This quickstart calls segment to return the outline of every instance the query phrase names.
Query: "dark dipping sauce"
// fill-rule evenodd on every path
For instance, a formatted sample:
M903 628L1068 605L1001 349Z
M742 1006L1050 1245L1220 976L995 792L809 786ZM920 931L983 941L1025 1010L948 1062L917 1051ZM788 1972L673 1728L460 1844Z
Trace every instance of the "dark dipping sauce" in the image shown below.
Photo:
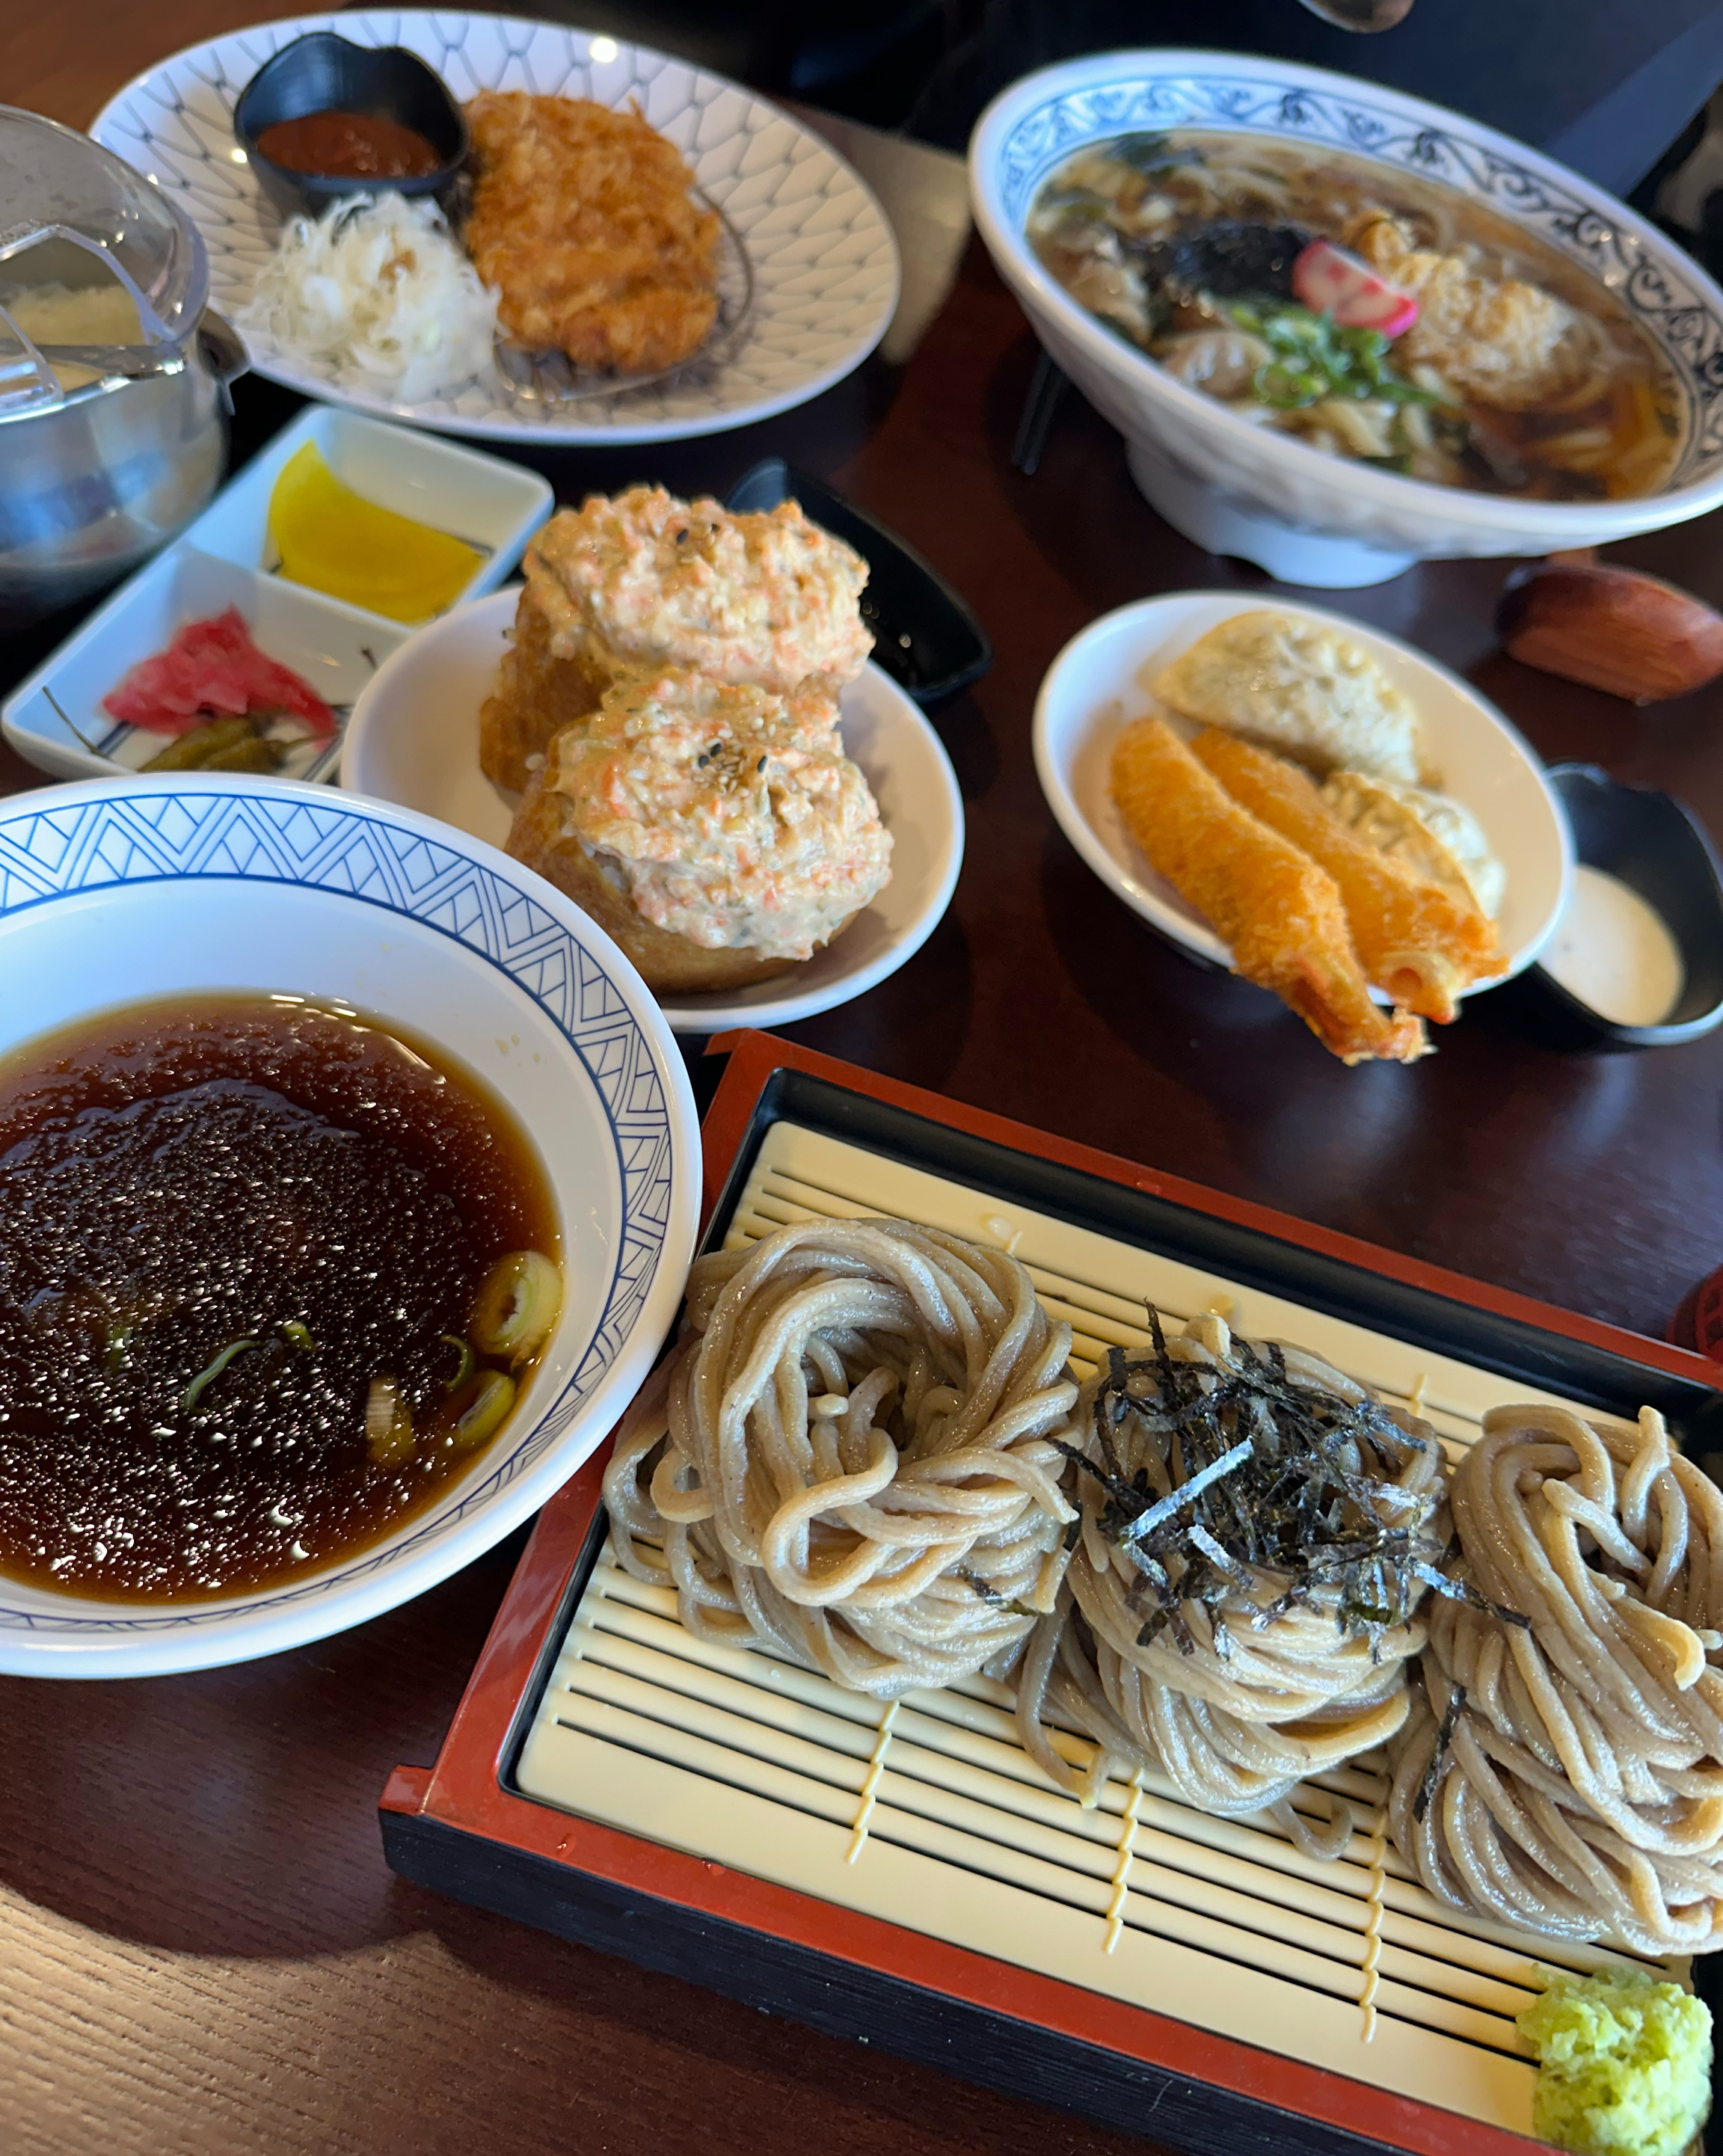
M510 1252L536 1250L560 1264L560 1239L543 1171L524 1132L469 1073L350 1011L254 996L186 998L112 1012L0 1059L0 1572L61 1590L122 1599L207 1596L267 1586L328 1568L423 1509L483 1449L458 1444L454 1424L486 1378L482 1367L452 1391L477 1296L493 1264ZM366 1432L367 1399L378 1375L392 1377L413 1424L406 1456L377 1465ZM252 1342L223 1365L187 1408L187 1389L237 1341Z
M419 132L382 115L364 115L336 108L269 126L255 138L259 152L286 169L315 177L395 179L427 177L438 170L443 162L433 145Z

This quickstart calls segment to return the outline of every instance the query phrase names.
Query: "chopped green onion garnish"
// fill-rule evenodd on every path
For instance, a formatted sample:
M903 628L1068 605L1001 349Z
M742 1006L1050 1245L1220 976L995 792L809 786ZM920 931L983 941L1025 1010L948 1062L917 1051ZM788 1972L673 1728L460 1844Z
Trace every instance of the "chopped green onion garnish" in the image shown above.
M1279 409L1300 409L1315 403L1328 393L1330 385L1322 375L1311 370L1295 370L1279 362L1269 362L1258 367L1254 382L1254 393L1259 401Z
M301 1321L293 1320L282 1324L279 1329L290 1343L307 1353L315 1353L316 1344L306 1326Z
M370 1381L365 1408L365 1428L368 1454L373 1464L386 1467L398 1464L413 1451L416 1440L409 1412L394 1378L384 1374Z
M444 1391L453 1394L469 1383L478 1366L472 1348L467 1341L456 1336L444 1334L440 1337L440 1344L445 1344L454 1348L461 1358L454 1376L444 1381Z
M537 1250L510 1253L494 1265L479 1291L471 1321L472 1340L480 1353L519 1360L532 1351L550 1334L560 1313L562 1295L562 1276L555 1264Z
M515 1382L505 1373L493 1370L485 1372L473 1401L455 1422L451 1434L454 1448L463 1450L470 1449L488 1440L499 1429L514 1404L515 1395Z
M250 1338L243 1338L229 1343L220 1351L209 1364L193 1378L180 1396L179 1409L183 1414L193 1411L204 1391L241 1353L254 1348L257 1343Z
M1438 397L1399 376L1390 362L1391 340L1372 327L1340 327L1328 315L1319 315L1290 302L1233 300L1220 309L1241 329L1266 342L1276 357L1259 369L1253 388L1257 400L1275 409L1300 410L1334 395L1360 401L1375 399L1396 404L1440 403Z

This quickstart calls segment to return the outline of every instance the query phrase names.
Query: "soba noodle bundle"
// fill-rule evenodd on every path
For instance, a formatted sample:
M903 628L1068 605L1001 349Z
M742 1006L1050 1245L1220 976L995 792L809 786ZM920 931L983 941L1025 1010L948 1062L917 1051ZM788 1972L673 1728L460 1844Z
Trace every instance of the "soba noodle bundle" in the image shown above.
M1336 1855L1351 1829L1344 1804L1325 1834L1311 1828L1290 1802L1297 1784L1387 1740L1408 1711L1404 1665L1425 1637L1415 1612L1444 1553L1441 1447L1427 1423L1384 1409L1361 1388L1308 1353L1238 1340L1218 1317L1198 1317L1168 1342L1152 1312L1156 1357L1131 1363L1115 1351L1110 1371L1086 1393L1093 1408L1081 1476L1082 1526L1058 1609L1031 1641L1019 1679L1018 1723L1026 1746L1054 1780L1090 1801L1115 1762L1163 1773L1192 1805L1225 1816L1267 1812L1310 1853ZM1088 1775L1079 1774L1054 1748L1043 1717L1091 1736L1100 1749Z
M1453 1481L1453 1515L1467 1581L1495 1609L1445 1601L1432 1614L1421 1697L1398 1746L1390 1816L1394 1840L1429 1890L1449 1903L1561 1936L1611 1938L1652 1955L1723 1946L1723 1675L1709 1660L1723 1651L1723 1493L1671 1447L1661 1417L1648 1408L1633 1432L1597 1428L1559 1407L1526 1406L1492 1411Z
M698 1260L688 1286L688 1336L620 1435L604 1486L617 1561L636 1576L673 1583L682 1623L700 1639L733 1645L764 1644L853 1689L886 1700L1007 1663L1056 1594L1073 1509L1058 1486L1067 1462L1046 1434L1064 1429L1078 1392L1066 1369L1071 1330L1048 1319L1023 1266L1006 1254L898 1221L787 1226L752 1246Z

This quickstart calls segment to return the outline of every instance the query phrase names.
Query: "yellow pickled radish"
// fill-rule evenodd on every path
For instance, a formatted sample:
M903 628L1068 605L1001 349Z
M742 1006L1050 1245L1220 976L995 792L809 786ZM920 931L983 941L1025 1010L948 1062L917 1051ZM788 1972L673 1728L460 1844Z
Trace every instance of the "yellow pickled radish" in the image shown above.
M368 501L335 476L315 444L307 443L281 469L270 498L269 532L280 557L281 576L404 624L423 621L448 607L471 579L482 557L474 548L455 537Z

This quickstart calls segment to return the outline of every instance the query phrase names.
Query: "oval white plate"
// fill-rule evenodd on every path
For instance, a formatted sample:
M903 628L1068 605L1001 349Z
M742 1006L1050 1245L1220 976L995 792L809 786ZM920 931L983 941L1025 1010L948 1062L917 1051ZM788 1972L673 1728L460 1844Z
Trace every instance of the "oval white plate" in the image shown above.
M1172 942L1203 961L1229 967L1229 948L1148 864L1112 800L1108 778L1114 744L1128 721L1158 707L1136 677L1146 667L1163 665L1219 623L1239 613L1267 609L1336 628L1370 653L1418 709L1428 754L1449 792L1475 814L1508 874L1499 929L1511 978L1532 962L1560 916L1572 875L1570 828L1533 752L1503 716L1461 679L1393 637L1321 608L1232 592L1187 592L1140 601L1100 618L1065 646L1043 679L1034 716L1034 749L1040 783L1058 822L1087 864L1120 898Z
M187 773L85 781L0 802L0 1053L115 1004L234 989L345 1002L432 1040L491 1086L535 1140L563 1229L566 1296L556 1330L505 1431L432 1504L381 1540L300 1579L208 1601L107 1602L0 1579L0 1671L39 1676L135 1676L227 1665L346 1630L420 1594L464 1566L539 1508L608 1435L659 1353L680 1300L697 1225L700 1137L684 1063L635 970L592 921L519 865L425 818L299 782Z
M900 266L890 223L864 183L831 148L776 106L735 83L642 46L515 16L406 10L309 15L257 26L181 51L138 76L106 104L90 130L94 138L160 183L198 227L209 252L213 304L227 313L249 299L256 272L274 251L281 223L234 143L231 112L251 75L282 46L310 30L330 29L357 44L407 46L437 69L458 100L489 88L589 98L615 109L637 100L648 121L674 142L741 237L753 271L755 303L744 334L719 360L654 386L541 410L518 408L497 383L475 382L450 396L405 405L337 387L331 377L252 331L245 336L255 371L312 397L459 434L536 442L623 443L681 439L750 424L807 401L854 369L882 337L896 305Z
M863 993L901 967L927 938L949 905L962 859L965 821L956 779L939 738L915 705L871 662L841 699L844 747L867 776L894 839L891 882L837 941L796 971L727 996L663 998L660 1004L674 1031L701 1034L733 1026L771 1027L813 1015ZM478 766L479 712L492 686L520 598L517 586L468 604L418 633L387 660L361 696L348 721L340 775L343 788L420 811L500 848L506 842L516 798L492 784Z

